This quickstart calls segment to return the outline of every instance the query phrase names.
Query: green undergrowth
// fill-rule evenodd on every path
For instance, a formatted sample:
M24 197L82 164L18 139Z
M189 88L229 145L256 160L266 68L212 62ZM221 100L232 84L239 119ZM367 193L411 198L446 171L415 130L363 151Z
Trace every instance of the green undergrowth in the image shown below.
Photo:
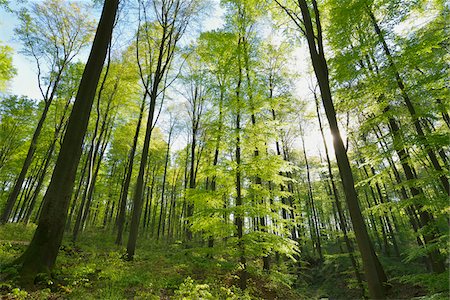
M26 227L26 234L7 237L16 243L1 242L0 259L1 276L0 281L0 296L11 299L180 299L259 299L268 297L272 299L299 299L304 298L288 285L292 282L291 276L275 271L270 274L265 274L249 263L249 281L247 290L242 291L236 286L238 281L238 265L226 256L208 257L208 248L186 248L180 243L167 244L141 239L134 260L130 262L124 259L125 248L114 245L114 237L111 232L106 231L97 233L83 232L78 242L74 245L68 239L63 242L52 276L42 275L33 290L21 290L17 283L17 270L7 266L26 249L26 242L30 240L34 227ZM14 231L22 225L8 225L8 230ZM6 228L0 227L0 233Z
M270 274L263 272L260 260L248 261L249 280L247 289L243 292L237 287L239 267L236 263L237 259L226 248L215 248L213 256L207 247L192 247L187 249L179 242L167 243L158 243L151 239L141 237L134 261L124 261L125 247L113 245L114 237L111 231L83 232L79 240L75 245L66 238L63 243L52 276L41 274L34 289L24 290L17 285L17 270L9 265L24 251L35 229L34 225L9 224L0 228L0 299L225 299L229 300L238 299L361 299L361 292L354 276L347 254L326 255L322 264L313 259L296 262L281 259L281 263L272 262ZM412 299L429 300L448 299L448 273L437 275L427 273L421 264L403 263L400 259L383 257L381 259L389 279L389 299Z

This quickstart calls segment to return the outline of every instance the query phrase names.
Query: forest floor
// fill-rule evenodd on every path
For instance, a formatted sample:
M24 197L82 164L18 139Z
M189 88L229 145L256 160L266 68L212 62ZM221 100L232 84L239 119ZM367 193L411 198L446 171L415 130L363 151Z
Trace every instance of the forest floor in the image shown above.
M209 257L207 248L195 248L185 249L179 242L168 245L164 243L159 244L149 239L140 242L135 259L131 262L123 260L124 248L113 244L114 238L110 230L99 233L84 232L77 244L73 245L68 239L63 242L52 277L42 276L33 289L23 290L17 286L17 269L8 265L23 252L32 236L35 226L29 225L8 224L0 227L0 299L7 299L354 299L361 298L345 256L341 255L327 256L324 263L320 265L304 263L305 267L300 270L300 276L288 273L286 267L290 263L274 264L270 274L264 274L256 264L249 263L249 279L248 288L243 292L237 287L236 264L225 255ZM382 261L390 280L389 299L421 299L426 300L449 299L449 288L448 273L437 276L426 273L417 265L411 264L406 265L384 257Z

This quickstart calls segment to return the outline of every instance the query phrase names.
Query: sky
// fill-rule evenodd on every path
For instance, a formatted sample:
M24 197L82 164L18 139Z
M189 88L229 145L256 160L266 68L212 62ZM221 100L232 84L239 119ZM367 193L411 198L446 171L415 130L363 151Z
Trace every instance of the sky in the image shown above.
M21 54L19 52L22 46L18 40L14 38L14 29L17 25L17 19L12 14L0 9L0 39L1 43L12 48L14 52L13 57L13 62L14 66L17 70L17 74L8 85L8 91L15 94L24 95L34 99L39 99L41 96L37 83L37 78L34 65L28 58Z
M14 66L17 70L17 74L8 85L7 92L27 96L33 99L38 99L42 98L37 82L37 77L36 66L32 59L21 54L20 51L23 45L14 36L14 28L18 26L18 21L15 15L0 8L0 42L12 48L14 52L13 57L13 62ZM221 17L223 15L223 11L218 5L217 1L213 1L214 7L211 14L203 21L204 28L213 29L221 27L223 25L223 21ZM18 8L14 1L11 1L11 7L14 9ZM92 0L83 0L79 2L91 3Z
M0 41L5 44L13 48L14 53L13 60L13 64L17 70L17 74L9 84L7 92L19 95L24 95L37 100L42 98L41 94L38 87L35 63L30 58L23 55L20 52L22 45L14 36L14 29L18 24L16 16L1 9L0 10ZM310 90L312 71L309 61L309 53L304 42L302 46L295 49L293 54L294 62L291 66L297 74L301 74L297 80L295 93L297 97L304 99L309 99L309 106L313 111L313 104ZM224 11L219 5L219 0L212 0L208 15L200 25L201 30L210 30L220 28L224 23L223 17ZM322 146L322 142L318 128L317 122L310 122L305 129L306 133L305 139L307 152L310 154L319 155L319 150L323 153ZM180 137L175 143L175 148L182 148L186 142L185 138ZM331 152L330 155L334 155L332 151L332 138L328 131L326 131L326 138ZM298 138L293 145L298 149L302 148ZM80 2L89 2L92 0L84 0ZM85 55L85 59L87 58L87 49ZM94 13L99 14L99 12Z

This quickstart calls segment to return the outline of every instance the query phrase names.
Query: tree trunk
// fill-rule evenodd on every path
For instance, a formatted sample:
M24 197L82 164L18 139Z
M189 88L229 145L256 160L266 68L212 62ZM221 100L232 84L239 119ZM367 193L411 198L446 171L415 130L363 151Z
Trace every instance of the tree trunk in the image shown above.
M132 146L130 150L125 180L120 197L120 203L119 214L117 224L118 232L117 230L117 235L115 243L118 245L121 245L126 213L126 208L128 193L129 188L131 180L133 168L135 154L137 146L139 134L143 116L145 106L145 102L147 94L145 92L141 103L139 115Z
M161 197L161 201L160 214L157 233L157 240L159 240L161 234L163 235L164 231L165 217L166 214L164 210L167 210L167 207L165 205L165 189L167 173L169 159L170 147L171 138L172 134L173 126L171 126L169 132L168 140L167 145L165 156L165 161L163 177L162 186Z
M147 164L151 136L153 129L153 120L156 104L156 100L158 93L158 86L162 79L161 68L161 61L162 57L159 58L158 64L158 68L155 74L155 78L153 85L152 92L150 96L150 104L146 128L144 143L142 152L142 156L139 169L133 201L132 217L130 227L130 232L127 245L127 260L133 260L136 246L141 213L142 211L142 204L144 179L144 175ZM160 51L160 57L162 54Z
M235 126L236 134L235 148L236 170L236 205L235 220L237 228L238 247L240 264L239 279L240 277L239 284L241 290L245 290L247 286L247 277L248 277L246 268L245 247L243 243L243 239L244 215L241 210L241 207L243 203L242 199L241 180L241 120L240 122L241 114L241 109L240 107L241 103L240 99L241 95L242 71L241 65L240 50L242 38L239 38L238 48L239 76L236 91L236 98L237 102L236 107L237 111L236 112Z
M25 180L26 174L32 162L34 154L37 148L37 143L39 136L41 132L49 109L52 101L45 101L44 108L36 128L32 137L30 145L20 173L17 179L14 184L12 191L9 195L7 201L0 218L0 224L4 224L8 222L11 213L18 196L22 188L23 184Z
M321 93L323 103L333 138L333 143L337 162L346 197L347 203L357 242L360 251L369 288L369 293L372 298L381 299L385 298L385 290L383 285L387 280L385 273L376 255L369 237L367 230L360 208L357 194L355 189L353 176L347 154L340 134L330 88L327 63L324 54L319 14L315 0L313 2L317 32L317 36L315 35L308 5L306 0L299 0L298 3L302 14L305 32L308 43L311 59Z
M73 215L75 212L77 201L81 191L83 183L84 183L84 179L88 164L89 157L86 154L86 158L83 164L83 168L81 172L78 184L76 191L72 197L72 201L69 213L65 227L66 230L69 231L71 226L72 220Z
M95 93L111 38L119 0L105 0L104 6L92 47L79 87L75 102L69 119L67 129L49 186L43 200L43 205L36 231L30 244L23 255L16 261L21 264L20 273L22 282L31 284L38 273L43 272L48 273L54 265L63 237L68 207L74 183L77 168L82 151L83 138L86 132Z
M420 141L422 142L428 156L434 168L439 174L439 180L440 180L445 193L450 197L450 186L449 181L442 168L438 160L434 151L430 145L423 131L422 126L420 122L420 118L418 117L413 104L408 94L404 83L398 71L389 48L386 42L376 19L372 11L367 6L367 12L371 18L372 24L377 35L383 47L384 52L389 62L389 64L394 73L397 85L400 90L405 103L413 121L414 126Z
M312 214L312 228L314 233L313 240L315 236L315 241L313 242L314 248L317 252L319 256L320 262L323 262L323 257L321 243L321 238L320 233L319 222L317 212L314 201L312 186L310 172L310 168L309 163L306 152L305 146L303 129L300 124L301 139L304 157L306 166L307 176L308 191L308 195L310 210Z

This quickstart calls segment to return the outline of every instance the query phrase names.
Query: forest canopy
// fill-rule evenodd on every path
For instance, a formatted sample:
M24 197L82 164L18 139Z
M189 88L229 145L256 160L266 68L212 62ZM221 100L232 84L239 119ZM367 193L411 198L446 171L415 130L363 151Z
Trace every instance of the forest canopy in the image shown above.
M449 299L449 157L450 153L449 24L450 6L442 0L262 0L114 0L92 1L52 0L0 1L0 14L6 29L0 29L0 294L7 299L354 299Z

